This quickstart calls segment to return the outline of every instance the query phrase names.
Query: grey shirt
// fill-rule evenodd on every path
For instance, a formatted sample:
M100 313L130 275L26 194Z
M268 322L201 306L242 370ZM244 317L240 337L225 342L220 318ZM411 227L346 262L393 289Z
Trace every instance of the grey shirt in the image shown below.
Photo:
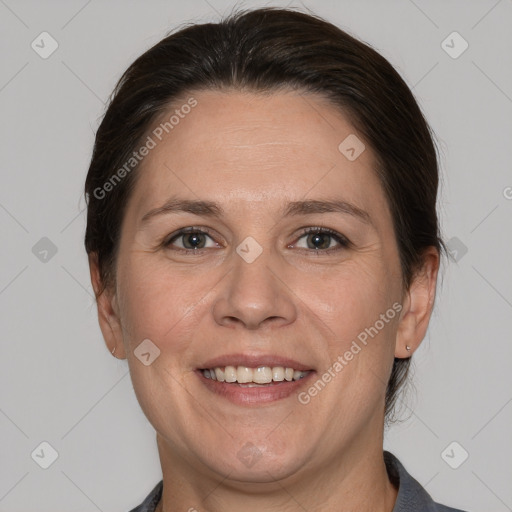
M391 452L384 451L384 458L389 477L392 483L398 487L398 493L395 505L392 512L465 512L461 510L449 507L436 503L425 490L405 469L398 459ZM146 498L143 503L130 512L154 512L161 498L163 486L163 481L160 481L154 488Z

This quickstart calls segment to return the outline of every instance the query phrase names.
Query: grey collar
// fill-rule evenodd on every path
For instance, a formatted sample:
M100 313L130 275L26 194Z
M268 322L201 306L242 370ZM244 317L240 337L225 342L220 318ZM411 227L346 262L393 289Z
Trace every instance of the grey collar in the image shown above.
M464 512L464 511L452 508L436 503L421 485L406 470L399 460L390 452L384 450L384 459L390 480L398 489L398 493L395 505L392 512Z

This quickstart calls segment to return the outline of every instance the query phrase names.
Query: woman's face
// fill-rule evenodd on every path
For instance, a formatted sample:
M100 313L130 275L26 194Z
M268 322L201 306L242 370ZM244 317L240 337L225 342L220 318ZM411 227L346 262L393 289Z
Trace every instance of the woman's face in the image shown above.
M310 474L375 445L381 451L385 391L395 355L395 344L408 299L401 286L401 270L389 207L374 171L374 155L368 146L362 151L362 138L339 112L318 96L284 92L261 97L252 93L202 91L192 94L198 105L181 111L180 121L159 138L149 133L156 145L143 160L138 180L125 212L117 264L117 287L112 305L119 331L116 357L127 357L134 388L142 408L159 435L159 443L174 462L205 474L226 476L239 481L265 481ZM228 366L229 380L275 376L277 383L250 385L208 379L202 370ZM299 381L282 381L287 367L308 372ZM271 368L250 372L244 368ZM406 357L405 347L396 354ZM162 119L168 120L176 106ZM178 235L183 228L192 232Z

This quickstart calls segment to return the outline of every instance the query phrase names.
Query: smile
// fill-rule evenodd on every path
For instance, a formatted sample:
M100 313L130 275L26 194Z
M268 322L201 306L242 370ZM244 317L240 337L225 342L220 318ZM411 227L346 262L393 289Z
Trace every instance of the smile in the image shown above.
M316 372L312 370L296 370L291 367L277 366L273 367L265 366L252 367L240 366L227 366L196 370L196 373L208 391L239 406L256 406L278 401L297 393L309 382L311 376Z
M246 384L256 384L260 385L269 384L273 382L296 381L305 377L310 371L295 370L290 367L275 366L277 367L262 366L254 368L243 366L226 366L202 370L203 376L208 379L216 380L220 382Z

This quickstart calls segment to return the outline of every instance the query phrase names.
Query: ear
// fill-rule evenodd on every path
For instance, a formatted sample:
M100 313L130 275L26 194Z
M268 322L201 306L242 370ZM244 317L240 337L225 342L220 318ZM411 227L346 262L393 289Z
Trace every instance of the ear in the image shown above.
M121 326L116 295L110 290L105 289L101 295L98 295L102 285L99 269L97 253L91 253L89 256L89 263L91 282L95 293L98 315L99 324L107 347L111 353L114 352L114 357L121 359L126 359Z
M423 254L423 265L414 275L410 286L404 297L402 310L397 333L395 349L395 358L409 358L418 347L425 336L433 308L435 296L437 279L440 261L439 252L435 247L428 247ZM411 347L408 351L406 346Z

